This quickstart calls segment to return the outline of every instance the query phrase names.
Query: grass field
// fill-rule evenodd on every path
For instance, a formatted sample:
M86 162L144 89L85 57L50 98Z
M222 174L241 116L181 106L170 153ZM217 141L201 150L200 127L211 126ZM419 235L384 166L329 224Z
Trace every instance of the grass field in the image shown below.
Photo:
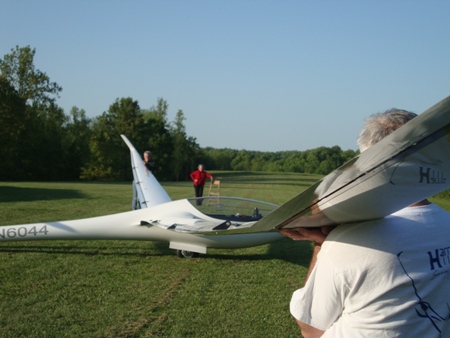
M311 250L310 244L285 239L275 243L252 248L233 250L209 249L208 254L197 259L178 259L167 243L132 241L45 241L0 243L0 337L299 337L300 333L289 313L288 305L292 292L301 285L306 272ZM82 218L130 210L132 193L131 183L0 183L0 225L18 224ZM222 177L222 195L252 198L282 204L321 177L312 175L214 172L215 177ZM189 182L178 183L170 182L162 184L173 199L193 196L193 188ZM450 204L447 200L432 200L449 210Z
M7 242L0 244L0 303L0 337L248 337L299 337L299 331L290 316L288 306L292 291L300 286L305 275L311 248L309 244L285 240L253 248L230 250L209 249L208 254L198 259L179 259L166 243L131 241L53 241ZM0 225L18 224L82 218L131 210L131 183L0 183ZM217 177L222 177L222 195L252 198L282 204L321 177L313 175L212 172ZM189 182L176 183L171 182L162 184L173 199L192 197L193 189Z

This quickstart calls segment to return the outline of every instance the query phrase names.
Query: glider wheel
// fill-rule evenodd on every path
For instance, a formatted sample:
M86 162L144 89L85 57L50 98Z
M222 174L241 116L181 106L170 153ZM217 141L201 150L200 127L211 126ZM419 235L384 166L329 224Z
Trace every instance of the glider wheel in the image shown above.
M177 256L181 258L194 258L199 257L199 253L191 252L192 251L181 250L177 250Z

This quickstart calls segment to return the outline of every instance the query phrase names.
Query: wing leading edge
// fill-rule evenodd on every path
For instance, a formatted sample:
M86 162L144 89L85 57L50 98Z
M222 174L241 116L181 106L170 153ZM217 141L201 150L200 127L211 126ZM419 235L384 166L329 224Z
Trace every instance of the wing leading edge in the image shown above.
M449 96L359 155L331 173L280 207L272 213L241 232L251 232L272 231L284 227L315 227L325 225L335 225L381 218L410 205L450 188L450 96Z

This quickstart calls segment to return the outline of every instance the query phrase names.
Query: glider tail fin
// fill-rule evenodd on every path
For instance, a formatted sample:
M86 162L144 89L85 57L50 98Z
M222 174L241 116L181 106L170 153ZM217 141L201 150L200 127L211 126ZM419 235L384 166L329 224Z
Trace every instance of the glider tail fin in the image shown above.
M130 149L131 163L134 181L133 182L133 196L132 209L148 208L149 207L172 201L169 196L151 172L145 166L140 155L125 135L120 135L129 148Z

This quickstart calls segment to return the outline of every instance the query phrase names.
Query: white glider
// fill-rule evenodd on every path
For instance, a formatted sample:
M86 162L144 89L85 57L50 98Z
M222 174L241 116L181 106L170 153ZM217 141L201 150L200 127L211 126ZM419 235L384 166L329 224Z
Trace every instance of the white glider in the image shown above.
M138 205L141 209L123 213L86 219L34 224L0 226L0 241L70 239L102 239L147 240L169 242L172 249L176 249L179 257L188 257L207 252L207 248L238 248L256 246L272 242L283 238L276 230L285 227L315 227L325 225L337 225L381 218L414 203L450 188L450 97L447 97L361 154L328 175L280 207L265 202L227 197L204 198L201 206L196 206L196 198L172 201L160 184L142 163L140 155L126 137L121 135L130 150L134 181L133 183L135 195L133 206Z
M130 150L132 170L134 179L133 186L135 194L133 205L138 205L140 209L127 212L85 219L31 224L4 226L0 226L0 241L76 239L135 240L143 240L169 242L169 248L176 249L179 257L190 257L195 256L199 253L206 253L207 248L226 248L230 249L255 246L273 242L284 237L276 232L265 232L228 235L229 231L250 226L275 209L278 205L253 200L220 196L212 198L204 197L201 206L196 206L197 202L195 198L172 201L168 195L150 171L144 165L141 157L129 140L123 135L121 135Z

